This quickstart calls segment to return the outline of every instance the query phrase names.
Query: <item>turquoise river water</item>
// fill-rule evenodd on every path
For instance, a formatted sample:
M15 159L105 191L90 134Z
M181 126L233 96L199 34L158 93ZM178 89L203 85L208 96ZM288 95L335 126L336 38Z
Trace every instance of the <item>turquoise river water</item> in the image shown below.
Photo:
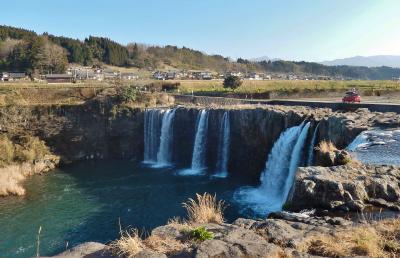
M238 217L238 208L231 200L235 189L247 183L245 179L219 178L211 178L207 176L179 176L176 169L155 169L136 163L121 161L90 161L79 163L54 171L42 176L34 176L24 183L28 194L23 197L9 197L0 199L0 257L33 257L36 253L36 241L38 229L42 227L40 238L40 255L53 255L63 251L67 248L86 241L97 241L106 243L118 237L119 225L119 219L123 228L135 227L149 231L154 227L165 224L169 218L185 215L185 211L182 207L182 203L197 193L209 192L216 193L218 198L226 200L229 205L225 212L227 220L231 221Z

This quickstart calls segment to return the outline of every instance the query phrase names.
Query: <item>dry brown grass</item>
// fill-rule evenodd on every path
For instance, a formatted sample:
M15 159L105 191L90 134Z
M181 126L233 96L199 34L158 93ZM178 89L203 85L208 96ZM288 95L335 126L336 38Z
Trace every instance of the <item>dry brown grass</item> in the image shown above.
M25 194L25 189L21 186L21 182L29 176L49 171L57 165L59 161L56 156L49 156L43 158L46 160L41 160L37 162L33 163L25 162L21 164L14 164L1 168L0 166L0 196L15 195L20 196ZM48 161L54 162L55 163L49 166Z
M23 168L20 167L22 166L16 165L12 165L5 168L0 168L0 196L7 196L11 194L20 196L25 194L25 189L19 183L25 179L25 173L23 172Z
M174 217L170 219L168 219L167 224L168 225L176 226L180 227L187 228L189 225L187 221L179 217Z
M315 147L316 150L321 152L322 153L327 153L332 152L337 150L336 146L330 141L326 141L324 140L320 142L317 147Z
M184 244L176 239L169 236L150 235L150 236L143 241L144 245L154 251L159 253L163 253L168 255L172 255L180 253L183 249L187 247L188 246Z
M169 255L173 255L179 253L188 246L179 240L167 235L151 235L144 239L142 239L137 229L133 229L128 231L120 231L120 238L114 241L109 244L109 248L113 255L120 257L132 257L134 256L143 250L147 249L155 252L162 253Z
M194 223L223 223L224 221L223 215L224 205L224 201L217 201L216 196L213 196L208 193L204 193L203 195L197 194L196 195L197 200L191 199L191 198L185 203L183 203L183 207L187 210L187 214L189 222Z
M26 177L38 173L45 171L47 167L46 163L40 161L47 155L51 153L45 143L36 137L29 136L17 137L19 138L12 141L10 137L4 134L0 136L0 196L15 195L25 195L25 190L20 184Z
M380 238L376 230L370 227L359 227L361 228L356 228L351 231L340 232L334 235L319 235L308 241L306 251L310 254L337 258L335 257L353 256L360 255L358 256L382 257L383 253L379 245L380 241Z
M144 245L141 238L140 237L137 229L133 229L129 231L121 231L121 235L120 238L110 243L109 246L111 251L115 256L122 257L132 257L136 254L143 250L144 246Z
M310 254L328 257L348 257L357 256L380 257L400 257L400 218L396 219L390 219L367 225L361 226L338 232L332 235L327 235L319 234L306 240L304 244L301 248L301 251L304 251Z
M400 257L400 218L396 219L393 219L381 221L382 222L378 223L376 227L378 231L381 236L382 240L381 244L383 248L383 250L393 255L391 256L394 257Z

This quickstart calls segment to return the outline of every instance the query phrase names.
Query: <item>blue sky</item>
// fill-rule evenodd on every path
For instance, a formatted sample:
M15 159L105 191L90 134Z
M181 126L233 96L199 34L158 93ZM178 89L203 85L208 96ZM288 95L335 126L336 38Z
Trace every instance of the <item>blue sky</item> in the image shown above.
M400 55L400 0L237 0L148 0L144 1L130 0L97 1L81 0L13 0L1 6L8 10L0 14L0 24L8 25L32 29L39 33L47 32L57 35L63 35L75 38L83 39L89 35L105 36L121 43L138 42L159 45L173 45L184 46L200 50L210 54L219 54L235 58L239 57L250 58L262 56L276 57L291 60L320 61L357 55L370 55L387 54Z

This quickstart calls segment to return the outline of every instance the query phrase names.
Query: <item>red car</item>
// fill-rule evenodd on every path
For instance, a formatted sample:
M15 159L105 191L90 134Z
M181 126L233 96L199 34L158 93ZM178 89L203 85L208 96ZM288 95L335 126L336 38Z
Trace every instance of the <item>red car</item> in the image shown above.
M343 97L342 102L351 103L359 103L361 102L361 98L359 94L355 92L346 92L346 95Z

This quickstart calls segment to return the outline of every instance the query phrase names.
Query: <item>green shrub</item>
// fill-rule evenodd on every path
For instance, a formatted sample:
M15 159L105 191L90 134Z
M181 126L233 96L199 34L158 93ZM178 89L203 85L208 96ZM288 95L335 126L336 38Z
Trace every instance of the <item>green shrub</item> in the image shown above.
M135 86L129 86L124 88L123 87L122 93L121 91L120 97L123 102L132 102L136 101L138 93L138 92Z
M224 79L223 86L225 88L230 88L234 90L238 88L242 85L242 80L237 76L228 76Z
M162 85L162 91L174 91L178 90L179 86L180 86L180 82L173 83L167 82L163 82Z
M43 158L45 155L51 153L43 140L42 142L39 138L30 136L23 136L25 137L21 137L16 141L19 143L14 145L14 161L21 162L32 162L39 159Z
M200 241L210 240L214 239L214 235L212 232L208 231L207 231L205 227L201 227L194 229L189 232L189 234L190 238L195 240Z

